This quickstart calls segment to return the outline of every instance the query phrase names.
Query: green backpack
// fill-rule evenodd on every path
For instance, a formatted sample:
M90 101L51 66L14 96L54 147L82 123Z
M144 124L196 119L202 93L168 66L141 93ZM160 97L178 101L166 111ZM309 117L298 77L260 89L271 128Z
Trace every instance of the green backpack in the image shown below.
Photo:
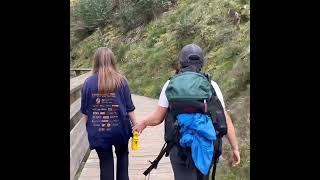
M190 100L209 99L212 95L212 94L210 86L211 85L207 78L202 74L194 72L186 72L178 74L171 79L166 89L166 96L169 102L183 100Z

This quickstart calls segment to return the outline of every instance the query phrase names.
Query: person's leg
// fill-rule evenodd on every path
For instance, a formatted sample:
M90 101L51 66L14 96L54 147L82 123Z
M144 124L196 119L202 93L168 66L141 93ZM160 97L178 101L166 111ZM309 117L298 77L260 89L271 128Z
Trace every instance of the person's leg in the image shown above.
M115 180L129 180L128 169L128 162L129 164L128 156L129 152L128 151L128 144L123 144L125 145L119 145L115 146L115 151L117 158L117 170L116 175L117 179Z
M179 156L178 155L178 151L176 146L174 146L171 150L169 154L170 155L170 159L172 166L172 167L174 174L174 179L177 180L197 180L197 176L195 171L193 169L189 168L186 166L186 162L181 160Z
M100 180L114 180L114 164L113 157L112 146L108 147L110 148L104 149L96 149L97 154L98 154L100 166Z

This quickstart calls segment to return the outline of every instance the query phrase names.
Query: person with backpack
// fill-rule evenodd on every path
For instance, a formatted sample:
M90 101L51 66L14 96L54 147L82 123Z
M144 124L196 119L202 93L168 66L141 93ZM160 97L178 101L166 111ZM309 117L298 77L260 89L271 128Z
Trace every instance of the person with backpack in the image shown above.
M134 113L135 107L132 101L130 90L126 78L117 71L116 66L116 60L114 54L109 48L102 47L98 48L94 56L93 69L93 74L85 80L81 93L81 111L85 116L87 120L86 127L88 134L89 145L91 150L95 149L98 155L100 163L100 180L114 180L114 161L112 147L114 145L117 158L117 163L116 180L129 180L128 169L128 142L132 134L131 120L134 126L136 123L136 118Z
M151 164L151 165L143 174L147 176L152 169L156 168L163 155L169 156L173 169L175 180L209 180L209 168L212 173L212 179L214 179L217 162L222 152L222 137L226 134L232 149L232 165L235 166L240 163L240 156L239 149L234 127L231 119L226 110L222 94L220 89L216 82L210 80L209 76L201 72L204 62L203 50L197 44L190 44L183 47L179 56L179 69L176 75L166 82L163 87L159 98L158 105L155 111L144 118L133 128L140 133L148 126L155 126L161 124L165 119L165 144L157 158Z

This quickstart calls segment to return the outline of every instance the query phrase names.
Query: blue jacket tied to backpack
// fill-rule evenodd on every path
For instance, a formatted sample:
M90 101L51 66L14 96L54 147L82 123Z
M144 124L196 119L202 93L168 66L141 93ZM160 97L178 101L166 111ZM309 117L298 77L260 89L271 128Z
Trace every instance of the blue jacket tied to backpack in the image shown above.
M207 175L209 171L212 162L212 158L214 154L214 149L213 145L216 138L216 134L210 117L204 114L198 113L193 114L181 114L177 116L178 123L180 127L181 138L179 142L182 147L191 147L192 157L196 167L199 169L202 174Z

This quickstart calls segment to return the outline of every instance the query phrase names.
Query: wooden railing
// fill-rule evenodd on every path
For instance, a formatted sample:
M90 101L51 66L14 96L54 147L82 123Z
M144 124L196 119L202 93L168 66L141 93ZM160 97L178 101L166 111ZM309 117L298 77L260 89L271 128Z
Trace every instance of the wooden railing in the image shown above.
M81 90L85 79L91 75L91 72L89 72L71 79L70 80L70 180L73 180L80 166L82 161L89 149L89 145L88 140L87 133L85 125L86 121L80 111L81 99L80 100Z
M80 92L83 84L86 78L90 76L91 72L90 72L83 74L79 76L75 77L71 79L70 80L70 105L77 100L80 96Z
M92 68L70 68L70 71L75 73L75 76L79 76L80 75L84 72L88 72L92 70Z

